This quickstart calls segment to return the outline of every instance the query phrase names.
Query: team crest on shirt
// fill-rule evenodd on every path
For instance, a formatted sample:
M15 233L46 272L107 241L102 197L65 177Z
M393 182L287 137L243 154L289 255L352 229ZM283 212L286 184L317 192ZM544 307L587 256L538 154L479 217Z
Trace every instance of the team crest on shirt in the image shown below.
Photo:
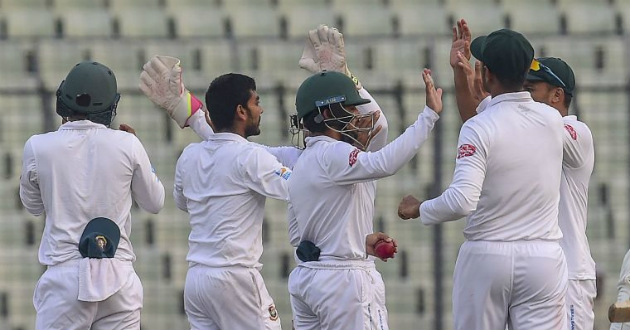
M353 167L352 166L357 162L358 155L360 151L358 148L355 148L349 155L349 166Z
M275 171L275 174L286 180L288 180L292 173L290 169L286 167L281 167L281 168Z
M470 144L463 144L458 148L458 152L457 159L474 155L476 151L476 147Z
M570 135L573 140L577 140L577 133L574 128L570 125L568 124L564 124L564 128L568 131Z
M276 308L274 304L271 304L268 308L269 313L271 322L272 321L274 321L278 320L278 314Z

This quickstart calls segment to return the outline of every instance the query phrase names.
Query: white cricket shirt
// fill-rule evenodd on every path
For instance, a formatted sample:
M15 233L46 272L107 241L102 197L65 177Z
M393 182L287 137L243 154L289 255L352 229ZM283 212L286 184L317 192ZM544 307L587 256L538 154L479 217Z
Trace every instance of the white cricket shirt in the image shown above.
M81 259L78 244L84 228L90 220L96 217L107 217L118 224L121 235L115 258L120 260L134 261L135 257L129 237L131 229L131 215L132 197L140 207L151 213L158 213L164 205L164 188L153 170L146 152L141 143L135 135L125 132L107 128L103 125L86 120L64 123L57 131L33 136L26 143L24 148L23 165L20 183L20 197L26 209L34 215L46 214L45 226L39 250L39 261L44 265L53 265L72 259Z
M234 133L216 133L209 136L206 141L189 145L183 152L177 162L173 195L178 208L189 213L191 232L189 236L189 252L187 258L190 265L200 264L212 267L239 266L261 268L259 260L263 252L262 239L262 226L266 197L287 200L287 180L291 175L291 170L281 164L263 148Z
M310 240L321 249L320 259L366 259L365 240L367 235L373 233L374 202L377 179L393 175L412 158L428 136L438 118L438 114L426 107L416 121L399 137L376 152L363 152L349 144L324 136L314 136L306 139L306 147L294 167L294 171L288 183L290 228L293 220L294 231L290 230L291 242L294 246L303 240Z
M586 233L587 223L587 209L589 181L594 167L594 150L592 134L587 125L577 120L576 116L563 116L564 126L563 134L564 144L564 152L561 177L559 211L559 224L563 234L563 238L560 242L566 258L569 272L569 278L583 280L596 278L595 262L592 258Z
M425 224L435 224L468 216L464 234L467 240L489 240L504 241L527 240L559 240L562 236L558 223L558 210L562 157L562 119L558 111L542 103L534 102L527 91L499 95L487 102L487 108L463 124L458 141L458 151L453 180L449 187L437 198L423 202L420 207L420 219Z

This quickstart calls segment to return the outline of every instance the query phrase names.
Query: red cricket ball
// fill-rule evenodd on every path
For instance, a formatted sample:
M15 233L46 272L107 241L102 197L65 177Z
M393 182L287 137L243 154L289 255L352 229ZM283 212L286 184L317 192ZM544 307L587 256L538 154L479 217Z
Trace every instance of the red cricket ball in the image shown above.
M375 245L374 250L376 256L383 259L392 258L394 257L395 251L396 249L393 242L381 241Z

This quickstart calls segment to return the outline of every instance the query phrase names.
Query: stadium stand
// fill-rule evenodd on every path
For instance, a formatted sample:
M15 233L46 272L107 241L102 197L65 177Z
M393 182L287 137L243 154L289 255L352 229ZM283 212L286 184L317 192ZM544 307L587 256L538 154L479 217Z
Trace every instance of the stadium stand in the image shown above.
M48 1L52 1L53 6L55 10L74 9L85 9L100 10L105 8L108 0L46 0Z
M9 10L17 8L46 8L50 6L51 0L3 0L0 4L0 9L5 10Z
M508 19L507 23L510 28L521 32L528 36L538 36L550 34L559 34L561 30L561 13L557 8L545 0L535 5L529 3L517 2L512 2L504 4Z
M28 7L2 10L5 23L4 22L6 31L3 34L10 38L32 38L36 37L51 38L58 36L59 32L58 23L54 16L53 12L46 8Z
M174 32L165 11L160 8L129 8L118 12L115 16L114 27L114 36L129 37L133 38L137 37L162 38L171 37ZM137 17L142 17L141 21Z
M107 0L108 7L115 13L121 13L129 10L148 9L152 10L157 9L164 7L164 0L135 0L131 1L127 0ZM144 18L151 15L151 13L141 16Z
M599 35L614 34L618 31L615 8L604 3L589 2L579 3L574 3L566 4L561 8L567 23L567 33L572 34L592 34Z
M422 34L427 35L450 35L451 31L451 27L446 9L442 5L434 4L421 4L413 2L403 3L397 6L390 6L396 15L394 28L396 34L403 36L413 36ZM422 20L417 18L422 16Z
M343 33L346 38L369 37L390 37L394 35L393 22L394 16L388 7L377 5L370 5L366 6L362 4L348 4L334 8L338 20L339 30ZM366 19L366 17L379 17L379 20Z
M285 1L278 5L278 11L280 15L282 31L287 38L298 39L302 39L306 37L304 32L315 28L320 24L325 24L331 26L337 26L337 22L332 7L323 7L319 5L308 2L303 3L301 2L295 4Z
M193 38L197 37L210 38L219 38L227 36L228 22L227 16L222 8L217 7L199 6L188 6L181 8L176 8L169 9L169 16L173 18L174 32L177 37L184 38Z
M37 86L37 80L35 76L35 46L31 41L15 40L0 40L0 70L3 74L3 79L0 79L0 88L10 90L19 90L34 91Z
M246 38L263 37L276 38L280 36L280 23L279 16L275 8L260 4L254 3L250 4L238 2L225 7L226 12L230 19L230 29L227 33L235 38Z
M113 18L109 12L104 10L96 10L83 8L79 9L71 8L73 9L68 9L58 10L58 16L60 20L61 28L60 34L65 37L73 38L76 37L111 37L113 30Z
M490 2L469 2L465 1L451 6L448 10L450 15L449 26L453 26L458 19L465 18L469 25L469 26L474 27L474 33L478 35L487 34L498 29L506 26L506 14L502 7Z
M615 298L620 263L630 243L628 223L630 190L629 180L630 102L627 94L630 77L630 2L623 0L499 0L466 1L462 0L107 0L0 0L0 140L0 330L32 329L34 322L32 291L43 268L37 262L37 247L45 219L28 215L19 202L18 189L23 143L33 134L57 129L60 120L54 112L54 92L71 66L83 58L100 61L114 69L122 96L114 126L124 122L134 126L167 190L166 207L159 215L150 215L134 207L132 238L137 256L136 268L144 282L143 330L182 329L188 327L181 302L186 269L187 238L189 227L186 214L176 209L170 196L176 159L185 146L200 139L188 129L182 130L138 90L138 74L143 64L154 54L180 57L187 87L202 99L211 79L228 72L242 72L256 77L263 107L262 133L251 140L268 145L290 145L287 115L295 112L295 90L308 74L297 66L307 31L322 23L338 27L345 33L349 66L377 100L389 121L389 141L398 136L415 118L426 102L420 71L424 66L432 69L437 86L444 88L444 112L435 133L412 161L395 176L380 181L377 194L375 227L397 238L401 250L395 259L377 264L386 282L391 329L437 329L437 317L442 329L452 328L451 301L452 273L459 244L463 241L463 220L445 224L439 229L397 219L396 210L400 198L409 193L428 199L450 183L461 122L456 111L451 70L448 60L451 42L451 25L457 18L467 18L475 37L506 25L527 35L539 56L562 57L576 70L577 90L572 109L591 127L596 143L597 162L590 193L588 236L600 276L600 294L596 304L596 328L606 328L605 309ZM269 199L265 212L263 273L286 329L292 328L286 274L295 266L286 228L286 204ZM441 269L435 263L435 239L440 231ZM441 271L442 287L437 287L433 272ZM443 297L442 306L436 306L435 294Z

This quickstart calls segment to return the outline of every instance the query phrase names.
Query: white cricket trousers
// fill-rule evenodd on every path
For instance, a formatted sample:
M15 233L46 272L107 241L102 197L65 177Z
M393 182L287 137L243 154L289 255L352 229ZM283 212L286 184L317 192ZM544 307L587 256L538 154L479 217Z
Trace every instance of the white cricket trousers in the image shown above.
M385 304L385 287L381 276L371 260L341 260L337 261L327 260L300 263L290 274L288 284L293 315L294 330L339 330L343 329L354 330L388 330L388 316Z
M596 279L583 280L569 279L568 284L568 288L566 297L567 313L567 317L569 326L568 330L593 330L594 326L594 300L597 294L596 287Z
M184 291L184 306L192 330L281 330L281 325L280 319L272 298L268 292L260 272L256 269L236 266L215 268L197 264L190 267L187 273Z
M140 330L141 312L143 304L143 288L140 280L135 272L130 272L128 280L119 291L103 301L97 302L78 301L79 283L79 260L71 260L61 264L49 267L41 276L34 291L33 303L36 311L36 330Z
M545 241L522 241L506 242L484 241L467 241L461 246L454 271L453 304L454 325L456 330L506 330L506 325L509 330L558 330L567 328L565 297L567 291L568 273L566 262L562 249L557 242Z

